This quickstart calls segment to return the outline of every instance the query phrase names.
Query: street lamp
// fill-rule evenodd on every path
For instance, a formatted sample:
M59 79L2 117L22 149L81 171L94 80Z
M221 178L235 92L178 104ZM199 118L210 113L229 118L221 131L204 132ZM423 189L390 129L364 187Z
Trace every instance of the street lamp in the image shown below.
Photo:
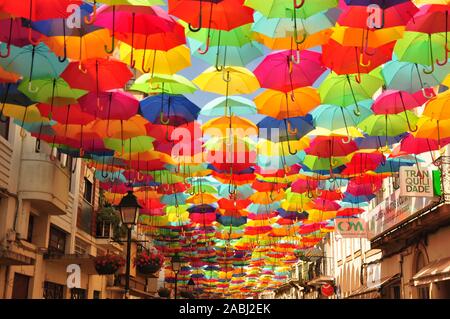
M127 227L127 250L126 263L125 286L125 299L129 299L130 279L131 250L132 234L132 230L133 226L137 224L137 221L139 213L139 208L143 208L139 204L135 195L131 189L121 200L118 206L120 213L122 224Z
M191 296L191 298L194 298L194 291L195 283L193 279L191 278L193 277L191 277L188 282L187 286L187 290L188 292Z
M174 299L177 299L177 290L178 276L178 272L180 271L182 264L182 262L177 252L171 259L172 269L175 274L175 288L174 295L175 293Z

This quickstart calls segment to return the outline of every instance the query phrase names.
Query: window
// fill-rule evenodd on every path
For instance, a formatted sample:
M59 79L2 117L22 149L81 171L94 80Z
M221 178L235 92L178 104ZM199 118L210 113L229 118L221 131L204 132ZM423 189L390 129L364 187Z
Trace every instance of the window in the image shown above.
M51 254L64 254L65 252L66 240L66 233L52 225L50 227L50 235L48 248L48 252Z
M28 293L30 277L28 276L17 273L15 273L14 276L13 290L12 295L12 299L28 299Z
M393 299L401 299L401 294L400 285L397 285L392 287L392 295Z
M9 139L9 134L10 122L8 117L4 117L2 113L2 115L0 119L0 136L7 140Z
M92 204L93 200L93 184L86 178L84 178L84 192L83 196L86 201L91 204Z
M35 216L30 213L29 218L28 224L27 235L26 241L30 243L32 243L33 238L34 222Z
M44 291L43 295L44 299L64 299L64 286L62 285L47 281L45 281L44 284Z
M94 290L93 293L93 299L101 299L101 292L96 290Z
M86 299L86 291L85 289L73 288L71 290L71 299Z
M76 238L75 241L75 253L80 255L87 254L89 250L89 244L86 243L78 238Z
M425 257L424 253L420 251L417 256L416 259L416 273L420 271L423 267L425 267L427 263ZM418 296L419 299L429 299L429 295L430 293L428 284L423 286L420 286L417 288Z

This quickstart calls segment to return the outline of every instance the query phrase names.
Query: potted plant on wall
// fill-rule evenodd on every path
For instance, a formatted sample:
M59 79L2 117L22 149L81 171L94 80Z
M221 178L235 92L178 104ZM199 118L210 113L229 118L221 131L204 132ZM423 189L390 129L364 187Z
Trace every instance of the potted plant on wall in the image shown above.
M171 294L171 289L164 287L162 287L158 289L158 295L162 298L169 298Z
M107 253L106 255L98 256L94 258L94 262L95 268L98 274L101 275L109 275L114 274L121 268L125 265L125 260L123 257L116 254Z
M136 256L134 261L137 271L142 275L147 276L152 275L160 270L164 262L164 256L156 250L141 250Z

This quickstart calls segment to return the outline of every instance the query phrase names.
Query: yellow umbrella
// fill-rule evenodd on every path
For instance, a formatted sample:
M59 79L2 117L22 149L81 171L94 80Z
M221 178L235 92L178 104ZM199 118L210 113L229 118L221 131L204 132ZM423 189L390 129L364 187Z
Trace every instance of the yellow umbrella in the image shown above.
M325 128L320 127L315 129L307 134L309 136L325 136L344 137L342 138L351 137L353 138L358 137L364 137L364 135L356 128L352 126L352 127L338 129L334 130L330 130Z
M337 214L337 211L324 211L312 209L310 210L308 210L308 220L311 221L316 222L320 222L335 218Z
M3 108L3 114L8 117L14 118L25 123L47 123L49 122L48 118L42 117L39 110L35 105L31 105L27 107L11 104L5 104Z
M207 193L199 193L201 194L196 194L187 198L186 203L194 204L196 205L207 204L211 204L217 202L218 198L217 199L214 195Z
M154 51L133 49L133 56L136 62L135 68L144 73L174 74L181 70L191 66L191 62L190 51L188 47L183 44L168 51L152 50ZM131 48L132 47L125 43L120 43L120 60L126 63L130 62Z
M253 194L249 197L249 200L253 201L253 203L258 204L270 204L274 202L279 201L283 199L285 194L283 190L280 190L280 192L275 191L271 192L257 192Z
M260 33L254 32L253 37L254 40L264 45L273 50L280 50L297 49L297 46L293 40L292 36L280 38L272 38L266 35ZM303 50L314 47L322 45L328 42L330 37L331 37L332 31L331 29L327 29L316 33L309 35L303 43L298 45L298 50Z
M257 149L259 155L272 156L282 154L288 154L289 144L291 151L298 151L303 150L310 146L310 141L309 137L305 136L298 140L292 140L288 142L287 141L281 142L273 142L269 140L262 139L258 140Z
M423 115L433 119L442 121L443 120L450 120L450 91L445 91L428 101L424 109Z
M431 118L427 116L422 116L417 123L418 128L416 132L412 133L415 137L421 138L425 138L438 140L438 144L440 144L441 139L450 137L450 119L443 120L439 120ZM442 154L444 150L440 150Z
M256 125L250 121L244 118L236 116L223 116L210 120L202 125L202 129L205 134L210 135L222 137L226 137L230 131L230 126L233 131L233 135L236 133L242 133L243 137L251 135L258 135L258 129Z
M321 103L320 96L316 88L310 87L302 87L304 88L299 88L289 93L273 90L267 90L255 98L254 101L257 107L259 113L281 120L286 118L304 116L313 109L317 107Z
M223 71L219 71L214 67L210 67L196 78L192 81L202 90L208 92L224 95L228 95L251 94L260 88L259 82L254 74L246 68L234 66L224 67Z

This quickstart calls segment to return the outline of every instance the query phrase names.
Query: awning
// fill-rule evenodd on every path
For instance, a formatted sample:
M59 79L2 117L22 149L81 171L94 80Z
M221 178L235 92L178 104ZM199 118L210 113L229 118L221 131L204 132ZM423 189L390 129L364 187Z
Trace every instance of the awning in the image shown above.
M395 275L382 278L381 280L370 286L364 285L359 288L352 293L352 294L347 297L349 299L376 299L381 297L380 293L380 289L394 281L400 278L400 274L395 274Z
M412 280L414 286L426 285L435 282L450 280L450 257L447 258L439 259L432 262L420 270L417 274L413 276Z
M45 256L46 262L51 262L61 264L65 266L72 264L76 264L80 266L83 270L83 272L91 275L93 274L97 274L95 267L94 260L94 256L87 254L60 254L62 255L54 254L49 254Z
M334 277L328 276L320 276L316 278L315 278L307 283L308 285L313 286L319 286L325 284L329 284L334 282Z

